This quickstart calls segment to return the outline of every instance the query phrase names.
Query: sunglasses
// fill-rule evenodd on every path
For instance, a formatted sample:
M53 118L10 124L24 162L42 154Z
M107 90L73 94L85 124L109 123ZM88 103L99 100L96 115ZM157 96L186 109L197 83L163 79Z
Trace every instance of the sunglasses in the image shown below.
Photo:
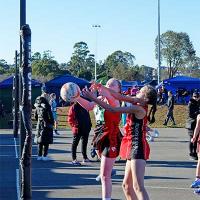
M193 96L193 98L199 98L197 96Z

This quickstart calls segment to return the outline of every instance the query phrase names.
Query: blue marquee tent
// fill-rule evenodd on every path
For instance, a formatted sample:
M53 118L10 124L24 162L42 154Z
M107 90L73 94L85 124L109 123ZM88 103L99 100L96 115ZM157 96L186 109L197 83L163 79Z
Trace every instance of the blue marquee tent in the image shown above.
M9 77L4 80L0 82L0 89L5 88L12 88L13 86L13 78L15 77L12 76L10 77ZM32 87L41 87L42 83L34 79L32 79L32 80L31 84L32 82Z
M129 89L127 88L132 88L134 86L141 86L142 85L140 81L128 81L122 80L121 83L122 89L121 87L122 91L126 91Z
M10 76L12 77L9 77L0 82L0 98L2 101L4 105L6 110L9 112L13 111L12 110L12 104L13 98L12 100L13 92L13 82L14 76ZM32 103L33 104L35 100L35 98L41 94L41 89L42 83L34 79L33 78L31 82L32 84L32 91L31 95Z
M63 76L59 76L45 83L45 86L48 93L55 93L58 98L60 95L60 90L63 84L67 83L68 82L72 82L77 84L81 89L85 87L86 86L88 86L89 88L90 84L89 81L88 81L84 79L78 78L71 75L61 75Z
M183 88L190 91L190 90L199 89L200 89L200 80L199 78L195 78L186 76L176 76L176 77L169 79L164 80L163 83L165 85L166 89L170 90L174 90L174 91L180 88Z

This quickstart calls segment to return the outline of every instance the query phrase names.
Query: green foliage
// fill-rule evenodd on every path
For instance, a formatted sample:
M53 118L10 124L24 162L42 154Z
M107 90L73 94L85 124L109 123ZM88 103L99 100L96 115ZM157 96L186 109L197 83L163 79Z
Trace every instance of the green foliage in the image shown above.
M187 65L193 60L194 60L195 55L195 51L193 47L193 45L187 33L183 33L183 32L178 33L173 31L167 31L161 35L161 40L160 45L161 43L161 60L164 60L167 64L168 68L168 72L169 78L173 77L177 72L179 70ZM158 46L158 39L157 37L155 42L156 52L156 59L158 56L157 48Z
M36 52L32 57L32 72L33 76L39 77L39 79L48 80L49 80L58 75L61 74L61 70L59 69L59 65L57 61L53 59L53 56L51 56L51 52L49 51L45 51L41 57L41 54L38 52Z
M139 70L140 74L143 78L143 80L149 81L153 80L154 76L153 74L155 69L154 68L143 65L142 65Z
M14 73L15 69L16 68L12 65L9 65L4 59L0 59L0 75L4 75L8 76Z
M91 71L87 70L84 70L80 71L81 72L77 75L81 78L83 78L87 80L91 80L92 79L92 75Z
M134 64L135 56L128 52L116 51L115 52L108 56L105 61L105 64L109 71L109 73L111 73L112 75L113 70L117 68L119 66L123 67L124 71L125 70L134 66Z
M93 54L89 54L90 52L86 43L84 42L79 42L74 45L74 51L70 60L68 63L69 69L72 74L79 77L84 77L88 79L86 80L91 80L92 77L94 73L94 67L95 63L94 56ZM91 71L91 73L88 72Z
M55 59L50 50L45 51L41 53L39 52L35 52L32 57L32 73L33 77L41 81L46 81L60 75L70 74L82 78L89 80L94 79L95 61L95 56L90 53L88 46L85 42L81 41L74 44L74 51L69 61L59 64ZM167 31L161 35L161 60L167 62L167 70L161 69L161 79L172 77L178 73L180 74L189 75L193 77L200 77L200 58L197 56L189 37L186 33L178 33L171 31ZM144 80L151 81L156 75L156 71L155 69L144 65L140 66L134 64L135 56L129 52L125 52L118 50L109 55L104 61L100 61L96 62L97 76L98 81L105 83L109 78L114 77L118 79L130 81L135 80ZM0 75L7 76L13 74L15 70L14 66L9 64L4 60L0 58ZM157 57L157 50L158 40L157 37L155 42L156 52L156 59Z

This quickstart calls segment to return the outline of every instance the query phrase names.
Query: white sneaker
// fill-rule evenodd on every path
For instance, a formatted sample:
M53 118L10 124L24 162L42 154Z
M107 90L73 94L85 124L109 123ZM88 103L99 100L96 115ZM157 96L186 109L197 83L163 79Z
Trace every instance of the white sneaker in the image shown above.
M52 160L48 157L46 156L44 157L43 155L42 159L43 161L47 161Z
M157 129L154 129L153 135L155 138L159 137L159 133Z
M42 156L38 156L37 159L38 161L42 160Z
M82 163L85 164L86 163L90 163L91 161L87 158L88 159L83 159Z
M98 183L101 179L101 175L100 174L95 178Z

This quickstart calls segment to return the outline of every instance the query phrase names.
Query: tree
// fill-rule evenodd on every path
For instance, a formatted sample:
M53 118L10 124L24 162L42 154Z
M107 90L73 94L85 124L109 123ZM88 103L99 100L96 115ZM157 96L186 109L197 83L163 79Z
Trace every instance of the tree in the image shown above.
M183 73L187 74L187 75L189 74L190 76L200 78L200 58L195 56L188 66L184 69Z
M87 44L84 42L79 42L75 44L73 48L74 48L74 51L70 60L68 64L70 68L70 70L74 75L78 76L78 72L79 74L82 68L83 70L84 66L85 63L86 59L86 58L89 52Z
M44 81L47 80L48 80L58 75L62 74L61 71L58 66L59 66L58 62L52 58L55 58L52 56L50 51L44 51L42 57L41 54L38 52L37 51L34 55L33 53L32 69L32 73L34 77L35 76Z
M80 78L83 78L87 80L91 80L92 78L92 74L90 70L84 70L80 72L79 75Z
M172 78L177 72L179 70L187 65L195 55L195 51L193 47L193 45L187 33L182 33L184 32L177 33L173 31L167 31L161 35L160 43L161 49L161 60L165 61L168 67L168 74L169 78ZM155 49L156 54L156 58L158 58L157 45L158 47L158 38L156 38L155 43L156 51Z
M87 80L91 80L92 77L94 73L94 67L95 63L94 56L93 54L89 54L90 52L86 43L84 42L79 42L74 45L74 51L71 58L69 62L68 61L69 71L74 75L80 77L87 77ZM90 71L92 72L89 72Z
M4 74L4 73L8 72L8 71L10 67L4 59L0 59L0 74Z
M128 70L126 69L133 67L134 65L135 56L128 52L123 52L119 50L117 51L116 51L107 57L105 61L105 64L108 69L108 71L111 75L113 71L113 70L117 68L119 66L123 66L124 70Z
M144 77L144 80L149 81L153 80L153 74L154 68L143 65L141 66L140 67L140 75Z
M8 76L14 73L15 69L15 65L11 65L7 63L4 59L0 59L0 75L4 75Z
M42 56L41 55L39 52L35 52L32 56L32 63L34 61L41 60Z

